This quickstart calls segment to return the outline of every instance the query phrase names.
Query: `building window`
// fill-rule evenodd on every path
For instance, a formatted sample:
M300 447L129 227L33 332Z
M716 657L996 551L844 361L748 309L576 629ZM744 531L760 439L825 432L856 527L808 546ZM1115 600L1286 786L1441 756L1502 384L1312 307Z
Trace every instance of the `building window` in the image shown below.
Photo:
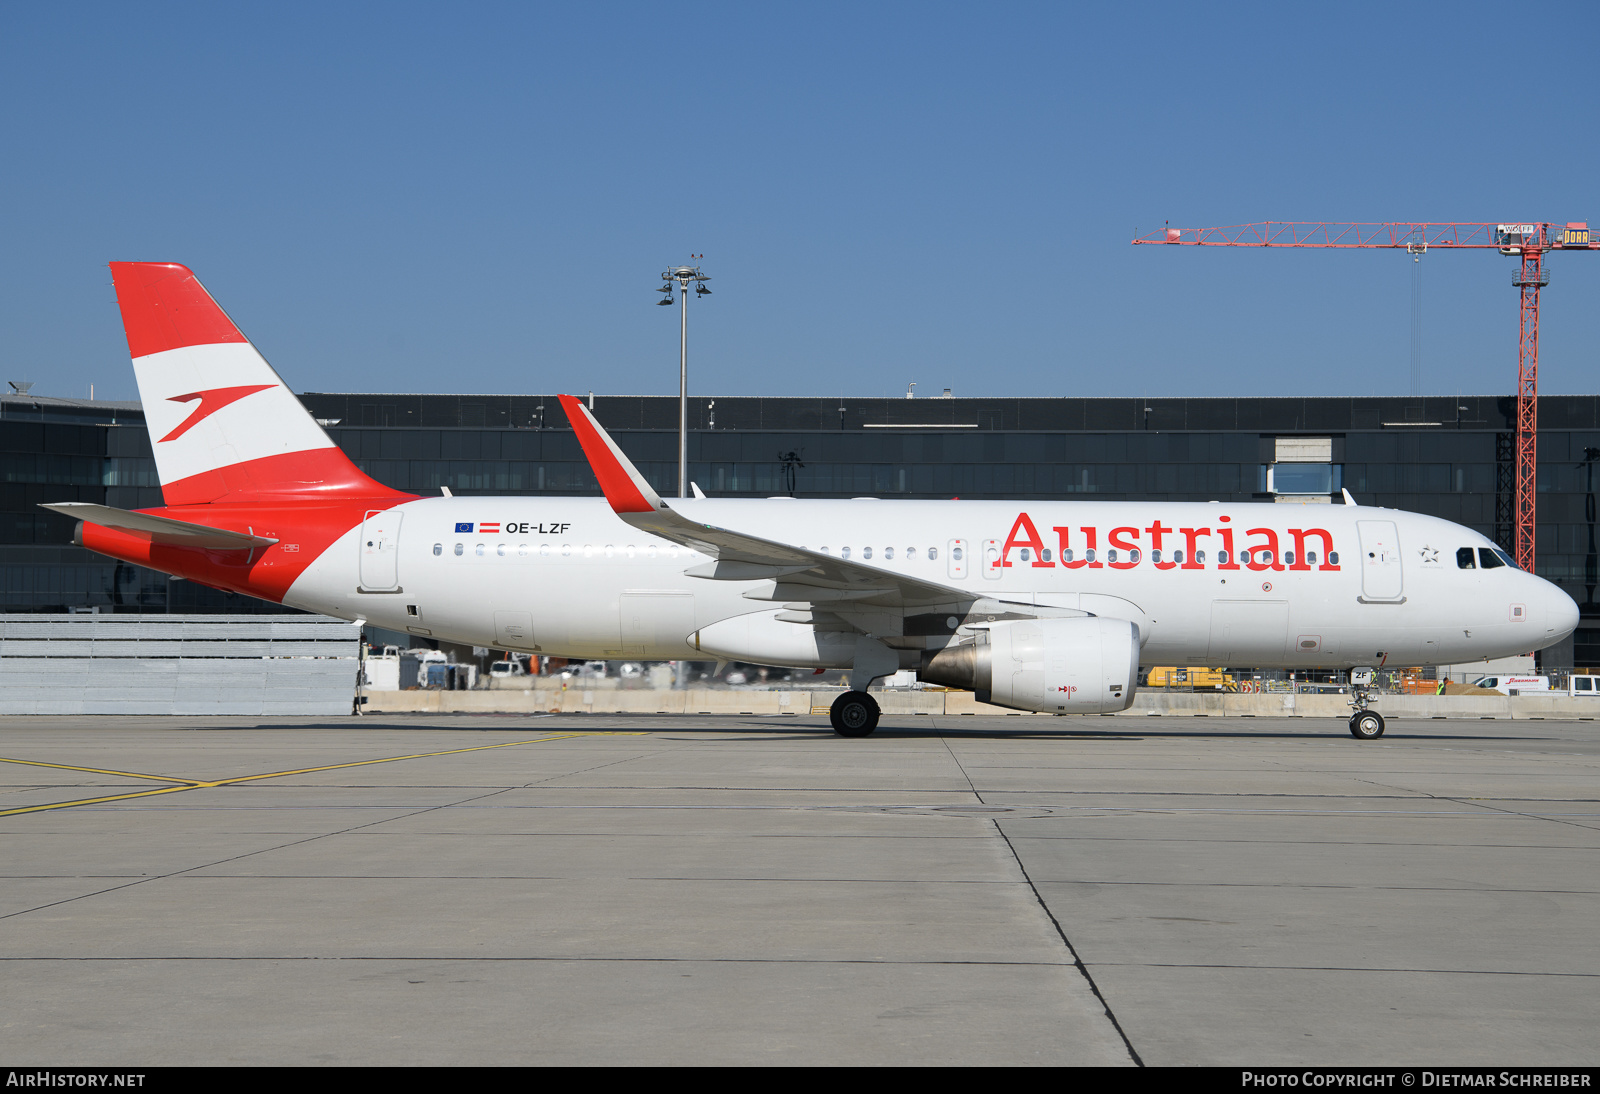
M1339 489L1342 483L1342 467L1324 463L1277 463L1266 467L1266 492L1282 495L1306 495L1329 494Z

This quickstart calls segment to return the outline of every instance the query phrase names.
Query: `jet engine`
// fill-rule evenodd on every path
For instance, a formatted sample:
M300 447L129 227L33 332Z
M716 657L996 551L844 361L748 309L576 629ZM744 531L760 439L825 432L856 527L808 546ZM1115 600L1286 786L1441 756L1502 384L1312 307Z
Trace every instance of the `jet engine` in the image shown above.
M1099 617L1006 621L974 630L973 639L922 654L918 676L921 681L975 691L980 701L1017 709L1051 713L1108 713L1127 709L1132 703L1137 681L1140 650L1139 628L1130 621Z

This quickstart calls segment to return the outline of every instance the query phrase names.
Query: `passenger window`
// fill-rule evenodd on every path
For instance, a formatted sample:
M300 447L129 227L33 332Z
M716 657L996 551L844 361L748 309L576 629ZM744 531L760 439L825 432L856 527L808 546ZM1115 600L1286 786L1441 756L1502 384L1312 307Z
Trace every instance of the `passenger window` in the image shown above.
M1337 552L1329 552L1327 557L1329 565L1337 566L1339 563L1339 556Z
M1206 559L1205 550L1197 550L1194 555L1195 562L1202 566L1205 564Z
M960 562L963 558L963 548L957 547L952 549L952 560Z
M851 549L848 547L842 547L840 551L840 557L843 559L849 559L851 556Z
M862 554L863 560L870 560L873 556L872 548L869 546L863 548Z
M1020 549L1020 561L1027 562L1031 561L1031 554L1029 548L1024 547Z
M930 561L935 561L938 557L938 552L936 547L930 547L927 551L927 556Z
M1292 566L1295 562L1295 555L1293 551L1285 551L1283 555L1284 563L1286 565Z
M1309 566L1317 564L1317 556L1315 551L1308 551L1305 556L1306 564Z
M892 560L894 557L894 550L891 546L884 549L884 556L886 560Z
M1048 548L1041 549L1041 560L1048 563L1052 561L1052 550Z
M1456 559L1458 568L1463 569L1475 569L1474 553L1473 549L1469 547L1459 548L1456 554Z
M1074 550L1070 548L1062 549L1061 556L1061 560L1065 563L1073 561L1075 557Z
M1113 563L1118 562L1118 552L1116 548L1112 548L1107 550L1107 561Z
M1479 547L1478 552L1481 568L1486 569L1501 568L1504 564L1492 549Z
M1593 681L1587 677L1573 677L1574 690L1581 691L1589 691L1593 690Z
M1092 563L1095 561L1095 551L1092 547L1085 550L1085 558L1087 562Z
M499 544L496 550L498 556L504 557L507 552L507 544Z
M1172 560L1174 564L1182 564L1184 560L1184 555L1182 549L1177 549L1172 552ZM1203 555L1201 560L1203 563Z
M461 542L454 545L454 554L459 557L463 555L464 551L464 546Z
M1240 561L1247 565L1252 563L1253 559L1251 551L1244 551L1240 553Z
M1141 553L1139 549L1132 549L1129 553L1129 562L1136 564L1140 561Z
M908 560L913 560L916 556L916 548L912 547L908 547L905 551L905 558Z
M475 554L481 557L485 555L485 545L480 543L481 544L476 545Z
M1225 550L1219 550L1217 553L1217 560L1220 565L1226 565L1229 560L1229 553Z
M442 555L442 544L437 543L433 545L433 553L436 557Z
M1152 559L1153 563L1159 564L1162 560L1161 550L1155 548L1152 552Z

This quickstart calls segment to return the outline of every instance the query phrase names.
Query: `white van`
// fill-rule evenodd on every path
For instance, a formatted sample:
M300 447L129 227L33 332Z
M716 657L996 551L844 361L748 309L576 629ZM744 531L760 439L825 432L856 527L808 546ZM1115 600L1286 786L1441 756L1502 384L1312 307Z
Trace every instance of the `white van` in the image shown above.
M1575 675L1569 677L1568 695L1574 697L1600 698L1600 676L1594 675Z
M1484 689L1498 691L1504 694L1509 694L1513 691L1523 694L1534 692L1548 692L1550 688L1549 679L1545 676L1486 676L1475 681L1473 686Z

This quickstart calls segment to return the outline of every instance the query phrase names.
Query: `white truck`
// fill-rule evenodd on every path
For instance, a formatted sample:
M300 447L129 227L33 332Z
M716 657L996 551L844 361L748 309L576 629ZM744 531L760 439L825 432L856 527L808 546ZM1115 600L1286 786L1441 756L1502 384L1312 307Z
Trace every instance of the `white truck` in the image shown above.
M1568 680L1568 695L1574 697L1600 698L1600 675L1584 675L1572 674Z

